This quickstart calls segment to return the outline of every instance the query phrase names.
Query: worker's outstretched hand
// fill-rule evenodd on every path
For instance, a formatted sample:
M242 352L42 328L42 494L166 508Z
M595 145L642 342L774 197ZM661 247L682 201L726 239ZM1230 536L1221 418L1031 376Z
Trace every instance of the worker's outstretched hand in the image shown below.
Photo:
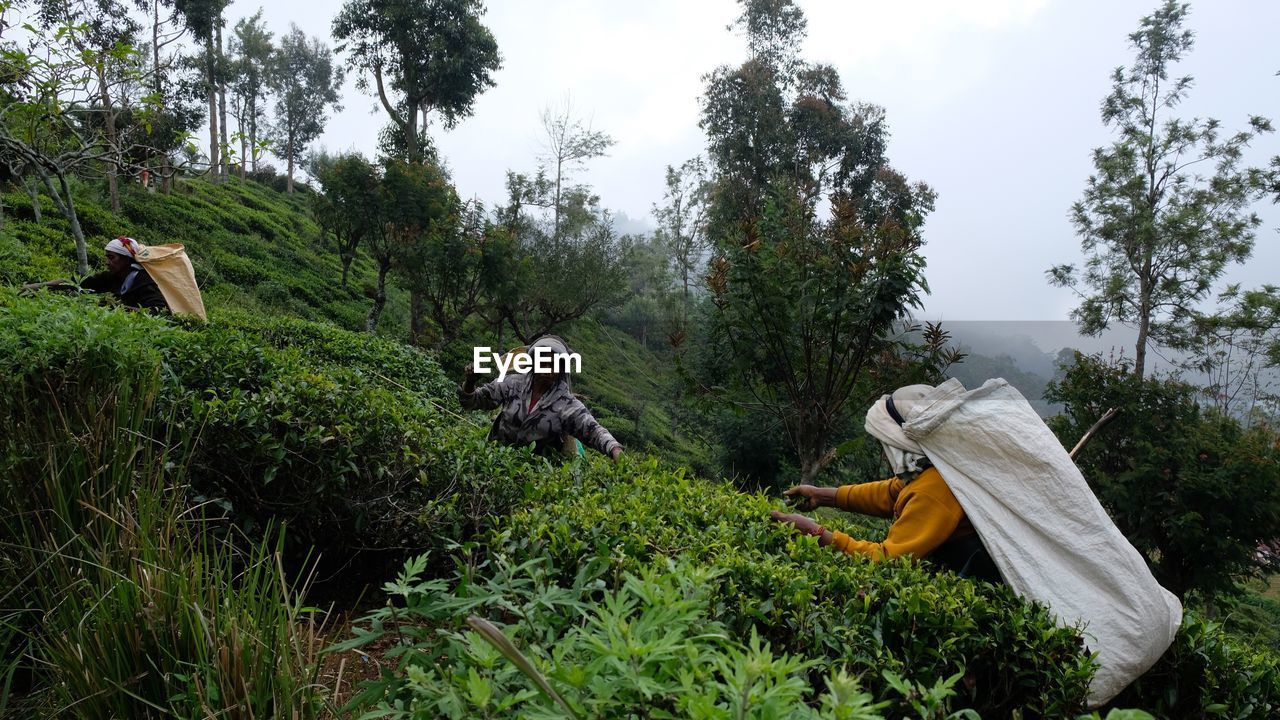
M813 510L824 504L821 497L822 493L826 489L817 487L812 485L802 484L793 487L783 492L786 497L790 498L795 507L800 510L807 511Z
M783 513L776 511L771 511L770 516L773 520L784 523L791 524L802 532L812 535L817 535L821 533L822 529L820 525L814 520L802 515L790 513Z

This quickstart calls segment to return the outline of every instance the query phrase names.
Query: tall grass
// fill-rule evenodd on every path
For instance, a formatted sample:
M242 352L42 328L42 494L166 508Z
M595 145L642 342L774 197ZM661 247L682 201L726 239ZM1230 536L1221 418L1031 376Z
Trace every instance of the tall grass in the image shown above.
M73 718L312 718L320 711L318 615L302 605L303 588L288 584L279 561L282 533L259 543L231 542L228 529L210 524L189 504L183 481L189 437L173 436L170 424L152 415L162 369L146 335L165 331L163 324L75 303L53 302L35 310L0 304L0 400L0 649L0 711Z

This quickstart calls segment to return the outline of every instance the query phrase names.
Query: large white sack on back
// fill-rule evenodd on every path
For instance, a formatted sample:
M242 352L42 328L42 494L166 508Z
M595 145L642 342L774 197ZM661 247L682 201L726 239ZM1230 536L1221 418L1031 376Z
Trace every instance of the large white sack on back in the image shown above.
M1020 595L1046 604L1062 624L1082 626L1087 647L1098 654L1100 667L1090 687L1089 706L1096 707L1111 699L1152 666L1170 645L1181 622L1182 608L1177 598L1158 584L1143 558L1114 525L1065 449L1019 392L1002 379L989 380L980 388L968 392L954 379L938 386L905 417L904 432L925 450L965 510L1006 581Z

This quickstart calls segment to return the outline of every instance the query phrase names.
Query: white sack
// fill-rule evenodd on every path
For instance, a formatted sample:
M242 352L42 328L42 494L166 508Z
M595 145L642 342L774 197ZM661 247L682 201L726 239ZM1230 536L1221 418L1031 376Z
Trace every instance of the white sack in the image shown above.
M923 447L968 515L1008 585L1021 595L1048 605L1060 624L1082 626L1087 648L1098 654L1099 669L1090 687L1089 704L1092 709L1108 701L1152 666L1172 643L1181 622L1182 608L1177 598L1158 584L1141 555L1114 525L1062 445L1018 391L1002 379L989 380L979 389L968 391L955 379L943 383L904 416L906 435Z

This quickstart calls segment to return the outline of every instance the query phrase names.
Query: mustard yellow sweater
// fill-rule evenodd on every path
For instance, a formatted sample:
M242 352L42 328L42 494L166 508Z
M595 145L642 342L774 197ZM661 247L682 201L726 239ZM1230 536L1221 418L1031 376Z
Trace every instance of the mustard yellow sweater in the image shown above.
M928 468L908 484L895 477L881 481L842 486L837 490L836 506L844 510L879 517L892 518L893 522L883 543L858 540L838 531L832 531L832 547L849 554L867 556L876 561L906 555L919 559L927 556L948 540L972 534L974 530L955 497L936 468Z

